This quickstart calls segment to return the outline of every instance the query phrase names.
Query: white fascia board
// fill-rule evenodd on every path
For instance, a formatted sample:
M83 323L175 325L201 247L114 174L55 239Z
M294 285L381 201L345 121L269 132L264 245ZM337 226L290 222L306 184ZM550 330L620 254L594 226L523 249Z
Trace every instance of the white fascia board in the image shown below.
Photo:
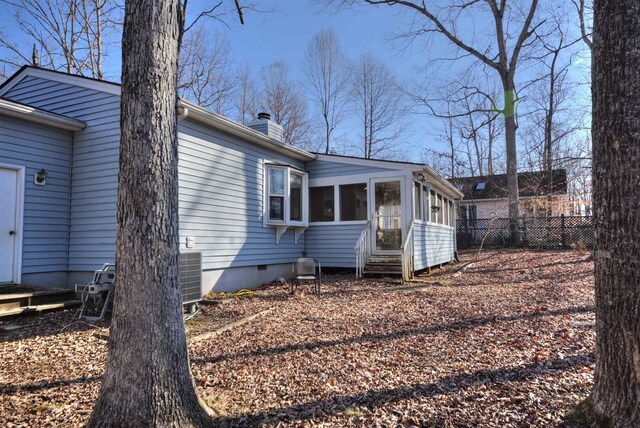
M274 151L279 152L300 160L307 161L316 159L316 155L301 149L288 145L286 145L274 139L270 138L265 134L240 124L221 115L209 111L197 105L181 99L178 107L183 109L178 115L184 118L188 117L196 121L207 125L219 130L239 137L247 141L257 144Z
M345 164L363 166L373 166L382 167L398 171L414 171L418 168L424 167L425 165L415 163L405 163L382 160L348 157L327 155L323 154L316 154L318 160L341 163Z
M14 102L4 99L0 99L0 114L47 125L61 129L76 131L84 129L86 124L82 121L57 114L38 109L24 104Z
M465 195L459 190L451 183L447 180L441 176L434 170L426 165L422 168L430 177L434 178L437 183L442 187L450 191L455 195L454 198L461 200Z
M121 95L121 88L119 84L111 82L102 81L90 78L68 74L51 70L28 67L23 70L21 74L17 76L0 91L0 96L3 96L24 79L27 77L37 77L53 81L96 90L119 96Z
M366 166L375 166L382 167L397 171L416 172L425 172L444 188L452 192L458 198L462 198L464 195L458 189L427 165L415 163L401 163L397 162L373 159L355 158L317 154L317 159L327 161L353 165Z

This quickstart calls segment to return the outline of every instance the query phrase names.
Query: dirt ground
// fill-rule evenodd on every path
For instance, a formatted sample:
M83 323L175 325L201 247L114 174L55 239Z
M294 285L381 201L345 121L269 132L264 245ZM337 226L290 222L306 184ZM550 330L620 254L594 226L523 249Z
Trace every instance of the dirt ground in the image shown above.
M216 422L224 426L549 426L567 424L566 413L590 392L594 365L594 323L593 266L588 253L573 251L517 251L485 252L463 272L454 273L466 263L476 259L476 253L462 253L461 262L419 277L414 284L401 286L372 281L355 281L353 276L328 276L318 296L303 289L291 297L284 286L270 287L245 298L228 300L220 304L203 306L202 313L186 324L191 338L262 310L273 308L271 312L213 338L189 344L192 369L198 392L218 416ZM72 318L70 311L0 322L0 426L81 426L86 422L99 389L108 343L95 335L108 329L108 324L94 325Z

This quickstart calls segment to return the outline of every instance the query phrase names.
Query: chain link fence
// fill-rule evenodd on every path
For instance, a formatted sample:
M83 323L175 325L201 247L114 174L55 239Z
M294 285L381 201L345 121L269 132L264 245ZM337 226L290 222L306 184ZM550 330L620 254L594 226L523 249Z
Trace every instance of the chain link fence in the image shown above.
M524 217L518 218L516 228L518 238L513 239L510 232L510 218L480 219L457 219L457 243L458 249L462 249L478 247L510 247L553 248L592 248L594 243L594 235L591 216L566 216L562 215L558 217Z

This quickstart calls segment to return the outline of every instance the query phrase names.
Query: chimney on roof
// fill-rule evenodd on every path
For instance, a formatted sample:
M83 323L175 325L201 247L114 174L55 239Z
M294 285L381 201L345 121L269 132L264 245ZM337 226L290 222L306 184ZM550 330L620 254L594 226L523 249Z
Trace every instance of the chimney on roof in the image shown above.
M257 131L265 134L271 138L276 140L282 142L283 134L283 130L281 125L271 120L270 114L265 112L260 112L255 120L247 126Z

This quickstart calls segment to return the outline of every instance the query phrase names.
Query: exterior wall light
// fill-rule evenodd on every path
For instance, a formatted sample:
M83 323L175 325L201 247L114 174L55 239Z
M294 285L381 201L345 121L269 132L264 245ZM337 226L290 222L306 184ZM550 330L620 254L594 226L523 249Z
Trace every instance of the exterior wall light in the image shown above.
M43 168L35 174L34 175L34 183L35 185L44 186L46 182L46 179L48 175L48 172Z

